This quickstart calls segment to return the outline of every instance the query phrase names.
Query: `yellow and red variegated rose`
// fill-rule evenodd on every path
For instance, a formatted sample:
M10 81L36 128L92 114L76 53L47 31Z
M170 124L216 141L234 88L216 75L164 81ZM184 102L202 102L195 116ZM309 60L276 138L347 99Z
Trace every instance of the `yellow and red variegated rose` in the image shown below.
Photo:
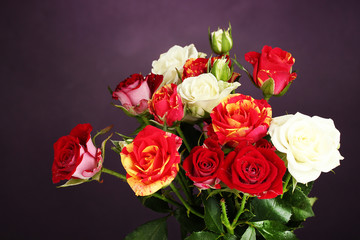
M212 120L213 134L215 134L220 144L227 144L233 147L237 146L239 142L244 141L244 140L250 143L253 143L265 136L269 127L272 115L272 110L270 105L264 100L258 100L254 99L250 96L239 94L232 94L221 101L220 104L215 107L210 115Z
M167 84L155 92L152 98L148 104L149 111L154 117L156 121L162 124L166 123L167 126L172 126L177 121L181 121L184 115L184 105L180 96L177 91L177 84Z
M189 77L194 77L207 72L207 67L208 59L204 58L189 58L185 63L183 67L184 71L183 70L182 80L183 80Z
M145 196L150 195L156 192L160 189L167 186L173 181L177 174L179 169L180 157L178 150L182 143L182 139L175 135L164 131L152 126L148 125L136 136L132 143L125 146L120 153L121 157L121 161L127 173L127 181L137 196Z

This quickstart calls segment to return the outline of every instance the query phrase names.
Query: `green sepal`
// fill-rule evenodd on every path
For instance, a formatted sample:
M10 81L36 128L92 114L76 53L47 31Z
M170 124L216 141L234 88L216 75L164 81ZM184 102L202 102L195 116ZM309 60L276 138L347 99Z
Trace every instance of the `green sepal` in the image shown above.
M134 117L137 116L129 112L126 108L121 105L118 105L111 103L114 107L121 109L127 116L132 117Z
M211 232L205 231L202 231L198 232L194 232L188 237L184 240L215 240L219 238L219 235L216 234Z
M288 90L290 86L292 83L292 81L288 83L288 84L279 94L275 95L273 95L279 97L284 95Z
M231 59L239 68L239 69L245 72L253 84L257 87L258 87L255 83L253 77L244 66L241 65L236 59L237 58L233 58Z
M250 224L257 229L258 232L267 240L297 240L296 236L295 235L292 231L290 231L288 227L276 221L266 220L264 221L251 222Z
M91 181L92 180L84 179L74 179L72 178L65 183L65 184L58 186L57 187L57 188L61 188L66 187L74 186L87 182Z
M274 92L275 84L274 80L271 78L270 78L264 82L260 88L262 91L265 99L269 99L272 95L273 97Z
M122 149L119 143L120 142L122 141L110 140L114 146L110 148L113 150L113 151L119 154L121 153Z
M124 240L135 240L146 239L167 240L167 226L166 219L168 218L164 217L166 218L161 218L156 220L150 221L142 225L137 228L132 232L125 237Z
M224 232L224 230L221 219L221 210L220 206L218 202L215 198L208 198L207 200L205 194L203 197L203 201L205 210L204 213L204 217L205 223L207 228L212 231L220 234Z
M113 91L109 85L108 88L108 89L111 95L113 94Z
M92 137L92 141L95 146L95 141L96 137L98 137L100 135L106 134L108 132L113 128L113 125L111 125L99 131Z
M242 236L240 240L256 240L256 232L254 227L250 226L246 229L246 230Z

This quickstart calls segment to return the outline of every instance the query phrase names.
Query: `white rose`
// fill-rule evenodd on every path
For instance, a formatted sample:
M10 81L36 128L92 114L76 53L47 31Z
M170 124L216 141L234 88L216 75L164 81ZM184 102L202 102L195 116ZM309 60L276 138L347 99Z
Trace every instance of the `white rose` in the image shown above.
M184 65L186 61L190 58L198 58L198 52L193 43L189 46L181 47L176 45L172 47L165 53L161 54L159 59L152 62L152 73L161 75L165 76L161 85L162 86L172 83L177 84L180 82L176 69L182 74Z
M288 164L288 169L291 175L295 178L297 182L306 183L316 180L320 176L321 172L327 172L340 165L340 162L343 158L338 150L340 143L340 132L336 129L332 119L327 119L316 116L312 117L299 113L294 114L296 115L287 115L273 118L269 128L269 132L272 142L278 151L286 153Z
M187 78L179 85L177 89L183 101L187 106L188 111L192 117L199 118L204 117L206 113L211 113L214 107L218 105L222 99L226 97L241 84L237 82L231 83L222 81L218 81L213 74L209 73L205 73L195 77L191 77Z

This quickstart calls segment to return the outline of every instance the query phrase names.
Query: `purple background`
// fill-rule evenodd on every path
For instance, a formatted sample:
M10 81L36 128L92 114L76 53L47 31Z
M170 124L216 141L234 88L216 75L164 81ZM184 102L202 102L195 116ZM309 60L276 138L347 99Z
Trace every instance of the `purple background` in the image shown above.
M298 112L334 119L336 126L342 132L341 152L345 159L335 172L324 174L316 181L312 194L319 198L314 207L316 217L308 219L303 230L296 231L300 239L354 239L359 221L359 171L360 165L358 157L359 109L358 89L359 80L359 4L355 1L277 1L273 0L253 1L129 1L45 1L3 1L0 12L1 19L1 55L0 76L2 85L0 98L1 110L1 183L0 239L121 239L139 225L160 215L152 212L141 205L128 185L108 175L103 175L103 184L91 183L72 188L58 189L51 182L51 168L53 157L53 143L61 136L68 134L76 124L90 122L96 131L111 124L115 124L115 130L128 135L138 126L135 121L110 105L112 100L106 86L114 87L129 74L141 72L146 75L151 69L151 63L175 44L183 46L194 43L198 50L210 54L207 32L208 28L227 27L229 20L233 27L234 48L231 53L237 55L241 63L252 69L243 59L244 52L261 50L263 45L278 46L292 53L296 60L294 67L299 75L286 96L269 100L275 116ZM244 75L241 80L240 92L260 98L261 94ZM105 160L105 167L123 172L119 157L109 150ZM178 226L175 220L170 219L169 239L179 239Z

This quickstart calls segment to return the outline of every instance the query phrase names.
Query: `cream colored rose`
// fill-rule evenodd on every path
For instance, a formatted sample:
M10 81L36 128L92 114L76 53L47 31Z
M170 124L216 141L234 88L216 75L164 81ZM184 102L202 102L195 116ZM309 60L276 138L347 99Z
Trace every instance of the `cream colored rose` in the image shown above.
M198 52L193 43L191 45L183 47L176 45L172 47L165 53L161 54L159 59L152 62L152 73L161 75L165 76L161 85L162 86L172 83L177 84L180 82L176 69L182 74L184 65L186 61L190 58L198 58Z
M315 180L320 176L321 172L327 172L340 165L340 162L343 158L338 150L340 143L340 132L336 129L332 119L327 119L316 116L312 117L299 113L294 114L296 115L287 115L273 118L269 129L269 133L271 137L271 141L278 151L286 153L288 164L288 169L291 175L300 183L307 183Z
M201 118L208 114L212 111L214 107L218 105L222 99L226 97L241 84L237 82L231 83L222 81L218 81L213 74L209 73L205 73L195 77L190 77L185 79L178 87L178 91L183 101L187 106L187 111L192 117L197 118Z

